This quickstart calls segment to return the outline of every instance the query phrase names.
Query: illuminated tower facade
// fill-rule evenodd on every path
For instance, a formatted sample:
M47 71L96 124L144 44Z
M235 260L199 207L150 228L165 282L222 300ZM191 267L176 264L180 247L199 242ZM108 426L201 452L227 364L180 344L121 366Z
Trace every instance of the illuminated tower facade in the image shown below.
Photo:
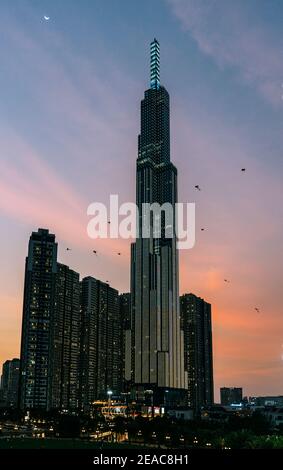
M171 203L175 215L175 204L177 200L177 170L170 160L170 120L169 95L166 89L160 84L159 49L159 43L155 38L150 47L150 88L145 91L144 98L141 102L141 127L138 139L138 152L136 176L136 198L139 211L137 240L132 246L131 289L134 344L134 379L135 385L141 388L155 391L157 389L167 391L186 388L186 379L184 369L184 350L183 335L180 325L178 263L178 255L176 247L175 220L173 220L173 236L167 239L165 235L165 222L164 213L160 214L161 226L161 232L158 239L154 233L154 223L151 218L147 228L149 237L143 237L144 220L142 215L143 203L153 204L157 202L161 206L166 203Z

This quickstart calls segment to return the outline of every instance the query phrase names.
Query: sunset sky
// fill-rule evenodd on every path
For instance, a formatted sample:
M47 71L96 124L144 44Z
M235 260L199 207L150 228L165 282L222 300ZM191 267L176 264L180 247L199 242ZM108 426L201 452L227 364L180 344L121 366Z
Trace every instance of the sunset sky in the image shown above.
M130 240L90 240L87 235L87 206L94 201L108 203L110 194L118 194L121 202L135 201L135 170L140 101L149 85L149 44L154 37L159 39L161 51L161 81L171 95L171 159L178 168L179 202L196 202L196 244L194 249L180 252L180 293L193 292L212 304L215 390L217 401L219 386L243 386L245 395L283 394L283 79L283 2L276 0L31 0L0 0L0 58L0 225L1 233L0 298L0 363L19 355L25 256L31 231L44 227L55 233L59 246L59 259L82 274L106 280L121 292L129 291ZM197 183L203 191L194 190Z

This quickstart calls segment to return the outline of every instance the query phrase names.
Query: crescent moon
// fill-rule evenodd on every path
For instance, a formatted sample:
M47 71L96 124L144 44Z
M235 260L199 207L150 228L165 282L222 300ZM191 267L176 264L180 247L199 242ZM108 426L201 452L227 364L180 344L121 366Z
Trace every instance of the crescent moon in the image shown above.
M51 18L49 17L45 15L44 14L44 19L47 21Z

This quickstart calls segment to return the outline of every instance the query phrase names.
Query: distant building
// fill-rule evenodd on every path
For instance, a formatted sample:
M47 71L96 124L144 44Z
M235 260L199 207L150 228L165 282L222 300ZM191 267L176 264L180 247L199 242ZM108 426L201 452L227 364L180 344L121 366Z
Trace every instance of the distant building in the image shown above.
M228 406L234 404L238 404L242 403L243 397L243 390L242 388L234 387L223 387L221 388L220 389L220 393L221 405L226 406Z
M188 408L178 408L176 409L171 409L167 411L167 415L172 418L179 419L177 420L182 420L186 421L193 420L194 416L193 410Z
M197 415L203 406L212 405L214 400L213 387L213 366L212 343L211 305L193 294L185 294L180 297L181 323L184 333L185 366L188 376L188 406L192 408Z
M18 394L19 380L20 360L16 358L5 361L2 368L1 387L1 400L4 407L11 408L16 408L18 404Z
M92 277L85 277L81 283L81 303L82 325L82 332L80 376L80 387L81 407L87 409L95 399L107 399L107 391L111 391L116 396L121 393L122 383L121 358L122 351L121 346L121 325L119 307L118 291L112 288L107 284Z
M267 406L278 407L282 408L283 406L283 396L260 396L256 397L250 397L249 400L250 405L251 403L257 406Z
M52 392L51 385L52 381L51 373L52 347L51 343L55 304L55 289L57 269L57 244L55 240L55 236L45 229L40 229L32 233L29 241L28 254L26 259L24 293L22 328L21 349L20 388L20 408L25 409L33 408L50 409Z
M201 411L201 419L207 421L211 421L226 422L230 419L228 418L234 414L233 410L228 407L225 407L219 404L215 404L207 407L204 407Z
M276 428L281 427L279 428L283 429L283 408L268 407L263 410L260 412L264 415L271 426L271 427Z

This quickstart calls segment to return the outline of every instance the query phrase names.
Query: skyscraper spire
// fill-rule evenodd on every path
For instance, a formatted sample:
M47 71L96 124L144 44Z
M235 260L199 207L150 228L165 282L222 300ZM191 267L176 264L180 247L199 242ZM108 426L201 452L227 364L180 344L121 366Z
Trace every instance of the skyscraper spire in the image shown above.
M151 43L150 48L150 87L153 89L159 89L160 85L160 48L159 43L155 37L154 39Z
M187 376L184 367L184 335L180 323L178 254L176 247L177 242L174 216L172 221L173 237L167 237L165 231L165 217L161 216L161 233L157 239L152 221L147 224L148 236L143 237L144 216L138 218L138 234L132 248L131 291L132 307L132 329L127 341L134 348L131 356L134 384L138 394L138 399L142 399L142 394L146 395L148 391L153 392L152 403L165 403L166 398L182 404L186 396ZM137 171L136 173L137 203L139 214L143 214L145 204L162 208L166 204L173 208L174 214L177 201L177 170L170 160L170 110L169 95L165 87L160 85L159 68L159 43L155 38L150 47L150 89L147 89L141 102L141 124L138 145Z

